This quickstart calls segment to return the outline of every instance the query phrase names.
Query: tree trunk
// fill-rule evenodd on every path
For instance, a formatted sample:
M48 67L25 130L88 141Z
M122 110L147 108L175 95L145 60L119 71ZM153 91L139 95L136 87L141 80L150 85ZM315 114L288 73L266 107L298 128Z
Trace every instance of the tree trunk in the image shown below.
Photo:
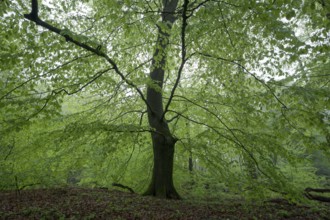
M190 174L193 170L193 163L192 154L190 151L190 154L188 162L188 168L190 172Z
M163 88L166 59L166 50L169 44L170 33L172 26L176 19L174 11L175 12L179 0L164 0L163 2L162 25L158 25L158 34L155 52L154 51L150 74L150 78L155 85L160 88L155 89L155 86L148 86L147 91L148 113L149 126L155 130L151 134L153 146L154 162L151 182L147 190L143 195L150 195L162 198L179 199L180 197L175 188L173 182L173 171L174 149L176 140L172 135L164 116L164 112L162 92Z
M143 195L149 195L161 198L172 199L181 199L175 188L173 182L173 167L174 151L174 147L176 140L172 137L166 136L160 135L162 134L153 133L152 136L153 143L154 163L152 177L151 182L147 190Z

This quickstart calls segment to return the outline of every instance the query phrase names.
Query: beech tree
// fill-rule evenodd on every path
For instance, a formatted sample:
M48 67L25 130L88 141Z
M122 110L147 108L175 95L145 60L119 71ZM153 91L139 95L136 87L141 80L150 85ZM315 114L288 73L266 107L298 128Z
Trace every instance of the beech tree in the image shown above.
M330 3L326 1L287 1L279 0L250 1L190 0L102 1L18 0L10 2L2 0L1 39L1 113L2 133L6 135L38 121L61 115L66 97L82 94L86 101L88 95L96 97L92 101L103 100L92 106L110 114L116 109L121 112L107 121L101 117L87 123L76 121L70 124L83 133L90 129L97 129L105 132L150 133L153 153L153 168L149 186L143 194L164 198L180 199L173 181L175 150L179 145L189 153L189 170L193 171L193 160L197 158L206 162L213 173L227 179L232 174L228 169L238 163L244 167L246 178L270 190L284 194L293 189L286 172L281 169L286 164L300 163L300 158L308 152L319 150L329 153L329 82L329 21ZM84 115L86 109L74 113ZM61 132L69 136L69 128ZM10 155L10 147L6 152ZM241 178L237 173L237 181Z

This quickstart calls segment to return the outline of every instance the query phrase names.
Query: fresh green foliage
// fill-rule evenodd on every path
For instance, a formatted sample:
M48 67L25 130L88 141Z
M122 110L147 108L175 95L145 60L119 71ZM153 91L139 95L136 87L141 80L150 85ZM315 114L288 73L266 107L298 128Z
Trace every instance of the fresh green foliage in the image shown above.
M153 159L150 134L155 129L149 127L145 103L138 91L145 93L148 86L164 96L164 107L171 97L171 102L165 116L171 131L178 140L175 151L174 180L179 192L188 197L205 196L221 197L238 194L250 199L282 195L294 201L301 200L304 187L322 187L329 183L330 172L325 168L328 164L330 152L330 55L330 2L309 0L299 1L215 1L192 1L188 4L186 29L182 28L182 0L176 12L177 19L171 31L160 19L161 1L54 1L39 1L39 17L60 29L60 36L22 17L31 11L31 2L27 0L9 1L1 1L0 20L0 189L5 189L75 184L90 186L111 186L112 182L120 182L142 193L151 177ZM152 65L151 60L154 54L158 29L171 37L169 47L165 51L158 45L160 53L154 56L156 64L161 62L162 53L167 55L165 82L163 87L148 77ZM66 41L66 36L100 51L115 62L123 77L102 57ZM171 95L177 79L179 83L173 95ZM191 172L188 166L189 157L193 164ZM182 64L181 79L177 77ZM180 59L185 52L186 57L184 62Z

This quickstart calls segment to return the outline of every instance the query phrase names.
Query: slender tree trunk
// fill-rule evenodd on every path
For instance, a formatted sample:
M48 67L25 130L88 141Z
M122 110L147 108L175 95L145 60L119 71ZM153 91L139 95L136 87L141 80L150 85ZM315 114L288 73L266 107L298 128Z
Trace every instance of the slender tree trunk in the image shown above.
M189 173L192 174L194 168L193 163L193 154L191 146L190 132L190 128L189 121L187 121L186 124L187 136L188 140L189 152L188 167ZM186 107L187 108L188 108L187 104Z
M188 168L190 172L190 174L193 170L193 163L192 152L190 152L188 163Z
M151 135L152 137L154 160L153 170L151 182L147 190L144 194L146 195L150 195L162 198L179 199L180 197L175 188L173 182L173 171L174 149L176 140L173 136L163 115L164 114L163 99L161 92L153 86L148 86L147 90L148 114L149 125L155 130ZM158 25L158 35L156 48L153 57L150 75L151 80L162 90L163 86L166 60L166 50L169 44L170 33L172 26L176 19L174 11L175 12L179 0L163 0L162 25Z

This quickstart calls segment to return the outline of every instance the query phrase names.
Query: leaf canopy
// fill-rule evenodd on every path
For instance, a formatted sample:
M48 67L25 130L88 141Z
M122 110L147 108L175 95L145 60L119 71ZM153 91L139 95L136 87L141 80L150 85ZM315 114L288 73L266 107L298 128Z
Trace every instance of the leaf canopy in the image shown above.
M181 184L188 178L194 178L187 171L188 158L193 157L197 180L226 185L235 191L251 193L277 191L297 199L297 193L307 186L311 187L321 184L323 177L315 175L316 169L311 160L311 154L321 151L329 159L330 123L329 81L330 25L330 2L306 0L302 1L227 1L192 1L187 10L187 24L184 35L185 44L182 48L182 0L176 12L177 19L170 33L167 25L160 22L162 1L68 1L48 0L40 1L39 17L61 29L61 37L23 18L23 14L30 12L30 1L24 0L1 1L0 17L0 75L0 120L1 170L1 179L8 178L0 187L14 186L14 176L19 177L22 186L33 183L38 184L63 183L70 170L80 170L81 184L106 185L113 181L123 181L141 190L150 173L151 159L150 141L148 134L152 129L148 126L145 104L136 88L144 92L148 86L161 93L166 104L177 79L183 51L187 52L181 78L165 117L169 122L171 131L179 139L176 149L176 181ZM158 29L170 35L170 46L164 53L167 58L165 82L163 87L148 78ZM99 48L115 62L124 77L119 76L104 58L69 43L64 36L68 36L95 49ZM50 174L53 180L45 181Z

